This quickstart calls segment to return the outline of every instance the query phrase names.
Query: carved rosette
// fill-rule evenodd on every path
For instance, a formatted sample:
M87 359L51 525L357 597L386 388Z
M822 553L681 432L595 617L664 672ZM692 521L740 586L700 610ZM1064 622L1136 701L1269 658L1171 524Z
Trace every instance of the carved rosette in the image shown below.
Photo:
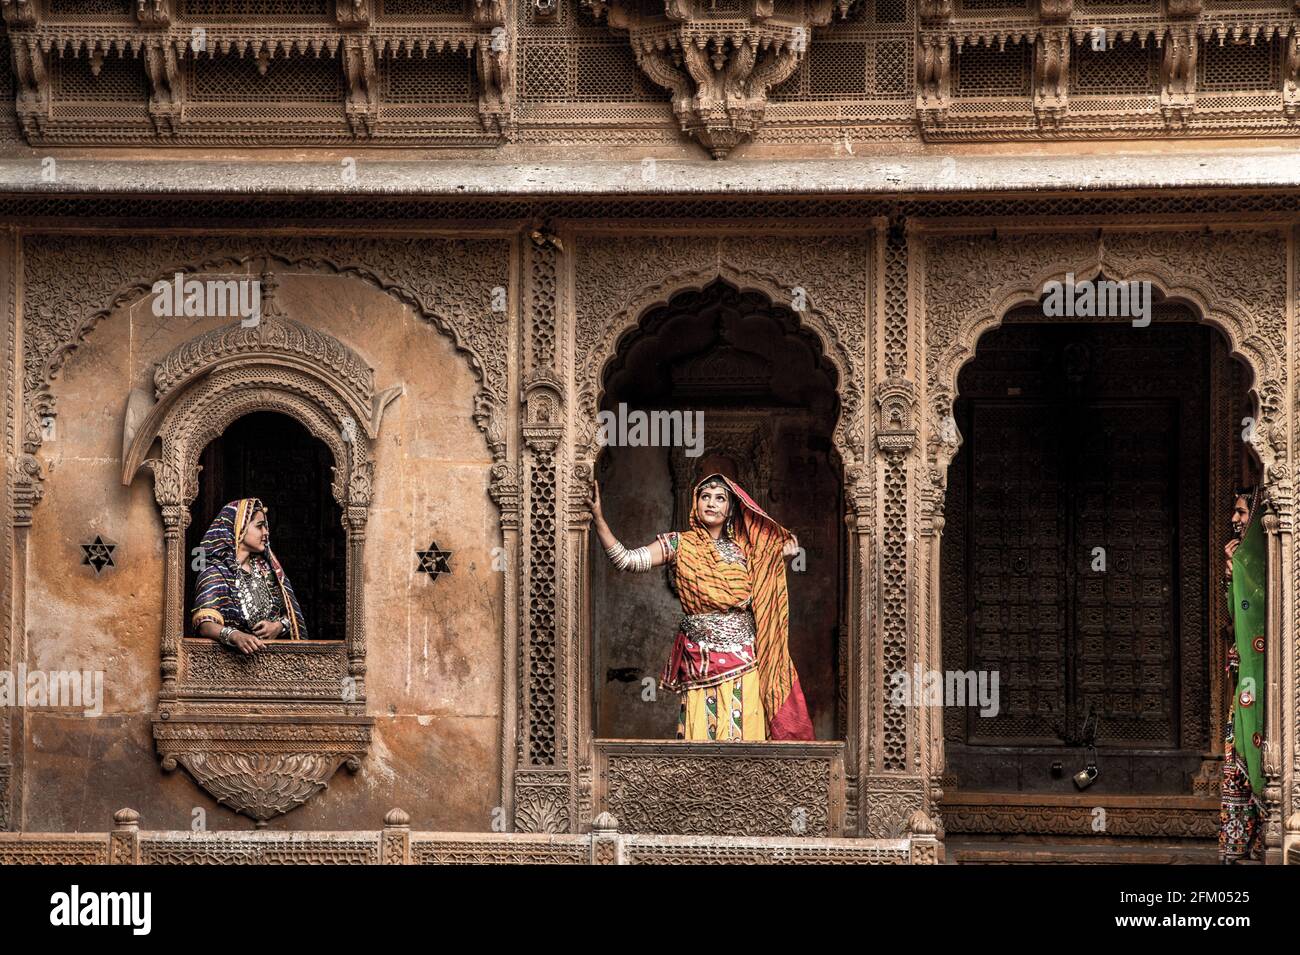
M639 66L650 80L671 92L673 108L683 131L700 142L716 160L725 158L735 147L752 137L762 124L769 91L791 76L808 50L813 28L829 25L836 5L844 16L852 0L812 0L800 14L775 16L773 0L746 0L743 12L720 12L705 0L664 0L663 12L647 13L647 5L631 0L582 0L597 18L604 14L611 28L627 34Z

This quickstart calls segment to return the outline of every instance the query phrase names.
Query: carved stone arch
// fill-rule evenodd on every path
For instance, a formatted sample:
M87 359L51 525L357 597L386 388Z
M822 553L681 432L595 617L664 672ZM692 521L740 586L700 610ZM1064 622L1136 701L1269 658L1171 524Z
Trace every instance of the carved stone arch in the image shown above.
M400 386L376 393L371 369L349 347L325 333L282 316L267 293L259 322L248 328L237 322L203 333L177 347L155 368L153 396L135 391L128 400L123 439L123 483L129 485L141 468L152 470L165 533L164 618L161 655L162 682L154 734L165 770L181 765L216 799L262 822L299 805L325 785L341 763L356 771L368 747L371 721L365 715L364 547L374 468L373 449L386 407L402 392ZM328 447L334 460L333 494L341 509L346 542L346 623L344 644L278 641L252 657L240 657L211 640L185 638L185 534L202 450L238 418L263 410L291 416Z
M940 517L948 466L963 442L953 418L959 372L974 356L978 340L986 332L1001 325L1012 309L1038 303L1048 282L1064 282L1071 273L1077 282L1102 277L1123 281L1149 281L1166 302L1188 306L1202 320L1224 335L1232 356L1245 362L1254 376L1249 391L1259 423L1249 449L1268 475L1274 472L1287 447L1283 403L1286 387L1285 355L1261 335L1247 305L1221 293L1210 280L1148 257L1127 261L1106 252L1099 243L1096 254L1071 262L1056 262L1011 279L990 291L987 305L969 312L941 349L926 354L930 420L927 447L931 474L939 492L930 498L931 516Z
M71 288L52 271L28 281L26 311L33 317L24 367L24 417L23 452L18 463L20 500L26 521L41 496L42 469L37 455L42 443L43 422L57 414L52 384L68 357L105 317L148 296L158 281L170 281L176 273L186 276L247 269L251 277L274 267L304 269L358 278L402 302L448 337L465 358L479 383L472 415L493 456L492 497L498 501L504 492L497 486L510 479L506 465L508 408L508 323L500 309L494 309L494 293L509 287L508 268L494 279L482 258L490 252L488 240L456 241L420 237L340 241L285 237L275 252L225 239L188 237L154 245L132 246L115 269L87 268L87 286ZM430 254L442 251L447 255L446 270L456 281L431 282L427 265ZM60 262L60 255L54 249L30 259L41 270ZM70 243L90 241L82 237L56 237L49 240ZM437 250L417 248L422 243L438 243Z
M784 284L775 276L737 269L722 262L711 267L676 272L644 290L606 320L579 368L575 438L575 460L580 474L591 475L598 449L596 419L605 370L616 356L625 339L637 329L645 316L655 309L668 306L673 297L684 292L700 292L719 279L741 292L759 292L775 306L787 300L798 283ZM821 308L813 290L805 290L805 309L795 310L801 330L812 332L822 355L835 370L841 409L831 438L847 475L862 462L860 411L860 362L851 357L836 329L836 322Z

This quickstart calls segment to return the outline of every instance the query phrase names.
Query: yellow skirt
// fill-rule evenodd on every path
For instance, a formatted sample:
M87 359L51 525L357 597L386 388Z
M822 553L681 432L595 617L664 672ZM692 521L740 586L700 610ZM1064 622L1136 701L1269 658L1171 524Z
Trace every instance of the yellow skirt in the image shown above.
M766 738L765 719L757 670L751 670L738 678L724 681L711 687L687 689L682 695L678 725L677 738L690 741L738 741L762 740Z

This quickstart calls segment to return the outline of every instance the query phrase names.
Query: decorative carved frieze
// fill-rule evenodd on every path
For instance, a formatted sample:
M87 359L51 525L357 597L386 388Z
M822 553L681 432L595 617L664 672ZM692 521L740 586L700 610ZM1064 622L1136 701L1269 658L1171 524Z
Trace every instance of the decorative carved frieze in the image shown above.
M843 831L844 791L844 748L842 743L814 743L778 746L740 743L627 743L596 741L596 812L613 812L623 827L641 833L835 837Z
M259 145L271 142L346 142L378 138L488 145L511 136L514 98L513 48L507 28L510 14L506 0L468 0L460 20L442 17L421 22L375 20L373 0L335 0L333 17L315 22L292 17L261 19L250 28L225 18L191 16L173 0L138 0L133 23L98 11L71 19L39 16L31 0L5 0L4 16L14 34L11 52L20 125L30 143L222 142ZM76 94L54 106L61 86L51 74L65 74ZM434 87L463 88L463 104L457 104ZM292 74L286 93L269 93L283 74ZM97 82L111 58L113 81ZM461 52L476 62L457 68L454 60ZM147 96L147 126L135 119ZM437 59L425 70L403 61ZM89 78L81 76L80 56L89 62ZM231 59L256 64L254 75ZM381 114L393 119L388 127L380 128ZM389 80L398 71L409 83ZM288 126L276 125L279 117L293 120ZM143 73L148 92L138 88Z

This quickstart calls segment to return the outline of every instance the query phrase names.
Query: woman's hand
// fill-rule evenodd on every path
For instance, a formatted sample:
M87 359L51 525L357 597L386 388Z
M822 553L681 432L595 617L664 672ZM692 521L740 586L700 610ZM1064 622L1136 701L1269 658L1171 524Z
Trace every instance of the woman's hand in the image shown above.
M1227 543L1224 549L1227 556L1225 577L1231 578L1232 574L1232 557L1241 540L1234 538Z
M253 634L262 641L277 639L282 633L284 629L283 624L278 620L264 620L258 622L253 628Z
M252 634L241 631L236 631L231 635L231 640L234 646L241 652L247 654L251 654L264 648L264 644L262 640Z
M785 544L782 551L783 557L791 557L796 555L800 549L796 536L792 533L790 538Z
M593 492L591 500L591 508L594 518L598 520L603 520L603 515L598 481L593 481Z

